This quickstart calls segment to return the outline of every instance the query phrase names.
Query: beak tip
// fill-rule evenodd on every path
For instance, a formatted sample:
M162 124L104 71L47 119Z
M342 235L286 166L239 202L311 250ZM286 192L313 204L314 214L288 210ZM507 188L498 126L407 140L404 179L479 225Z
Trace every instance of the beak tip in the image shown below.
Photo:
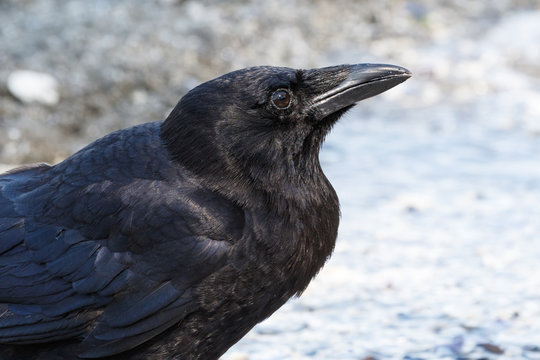
M351 75L356 73L360 73L368 75L376 75L374 74L382 75L384 74L391 75L407 77L408 78L412 76L412 72L406 68L401 66L386 64L357 64L351 66Z
M406 77L407 79L413 76L413 73L409 70L403 67L400 67L400 68L402 72L402 76Z

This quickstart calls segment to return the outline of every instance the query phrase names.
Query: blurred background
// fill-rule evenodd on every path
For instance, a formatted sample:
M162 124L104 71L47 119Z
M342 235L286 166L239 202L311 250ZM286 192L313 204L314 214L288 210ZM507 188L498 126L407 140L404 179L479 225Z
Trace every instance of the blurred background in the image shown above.
M43 161L55 164L95 139L112 131L140 123L163 120L183 94L199 83L244 66L268 65L308 68L345 63L378 62L405 66L413 72L413 78L385 94L362 102L344 117L328 137L320 159L342 202L342 220L335 254L301 298L293 300L252 331L223 357L227 360L284 359L540 359L540 45L540 0L450 1L436 0L224 1L0 0L0 171L24 163Z

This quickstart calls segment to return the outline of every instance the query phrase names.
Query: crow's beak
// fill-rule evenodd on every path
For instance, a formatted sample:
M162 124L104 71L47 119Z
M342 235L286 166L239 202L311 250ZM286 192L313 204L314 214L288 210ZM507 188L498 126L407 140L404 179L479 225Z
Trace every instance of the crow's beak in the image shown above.
M406 80L412 75L410 71L402 67L383 64L360 64L356 65L347 65L350 72L346 78L336 86L313 98L311 108L315 112L317 119L322 119L342 109L352 105L359 101L379 94L401 83Z

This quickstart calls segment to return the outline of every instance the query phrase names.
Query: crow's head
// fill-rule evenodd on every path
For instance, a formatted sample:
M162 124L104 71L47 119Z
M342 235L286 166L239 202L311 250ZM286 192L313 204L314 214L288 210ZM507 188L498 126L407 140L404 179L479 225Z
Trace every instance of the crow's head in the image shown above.
M213 176L216 180L231 179L266 191L282 184L293 186L309 182L311 178L322 175L318 160L318 153L324 137L334 123L357 102L390 89L410 77L410 72L402 67L372 64L337 66L307 70L299 70L277 67L253 67L232 72L202 84L192 90L182 98L162 126L162 136L173 159L205 179Z

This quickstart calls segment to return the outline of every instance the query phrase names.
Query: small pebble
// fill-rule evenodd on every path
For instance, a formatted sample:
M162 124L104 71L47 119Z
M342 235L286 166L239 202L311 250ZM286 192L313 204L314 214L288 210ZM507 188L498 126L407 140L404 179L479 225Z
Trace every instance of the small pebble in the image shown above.
M23 103L38 103L51 106L56 105L59 101L58 83L56 79L49 74L27 70L17 70L10 73L7 80L7 88L12 95Z
M498 346L493 344L487 343L481 343L483 344L478 344L478 345L488 352L499 355L504 354L504 350Z

